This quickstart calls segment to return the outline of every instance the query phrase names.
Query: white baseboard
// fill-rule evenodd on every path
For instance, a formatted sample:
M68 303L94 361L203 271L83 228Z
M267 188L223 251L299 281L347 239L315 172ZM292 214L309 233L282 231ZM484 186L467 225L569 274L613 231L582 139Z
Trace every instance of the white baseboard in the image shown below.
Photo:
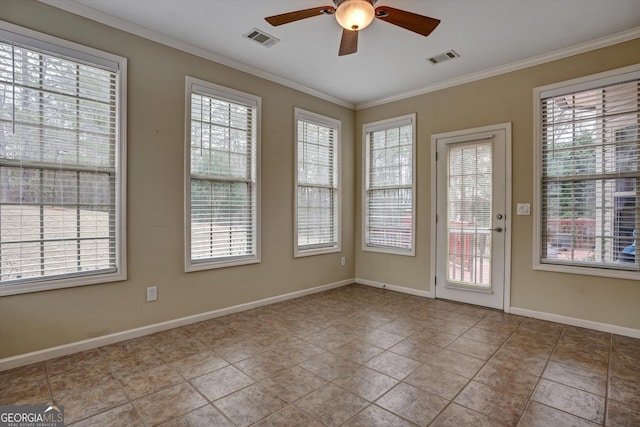
M508 311L513 314L559 323L620 335L640 339L640 330L616 325L576 318L521 308L511 306ZM413 289L360 278L356 278L355 283L399 292L423 297L434 298L435 296L432 292Z
M155 333L174 328L260 307L340 287L354 283L354 279L347 279L341 281L289 293L256 301L185 317L150 325L80 341L23 354L0 359L0 371L39 362L53 358L91 349L110 344Z
M386 289L402 293L423 297L434 298L433 292L427 291L419 290L411 288L394 285L360 278L356 278L355 283L369 286L379 288Z
M268 305L328 290L348 285L354 283L408 294L422 297L435 298L432 292L419 290L360 278L344 280L303 290L212 311L163 322L89 339L11 357L0 359L0 371L30 364L126 340L163 331L170 329ZM554 322L606 332L640 339L640 330L631 328L532 310L515 307L511 307L510 312L514 314Z
M510 312L513 314L559 323L610 333L635 338L640 338L640 330L621 326L604 323L582 319L564 316L556 314L538 311L515 307L512 306Z

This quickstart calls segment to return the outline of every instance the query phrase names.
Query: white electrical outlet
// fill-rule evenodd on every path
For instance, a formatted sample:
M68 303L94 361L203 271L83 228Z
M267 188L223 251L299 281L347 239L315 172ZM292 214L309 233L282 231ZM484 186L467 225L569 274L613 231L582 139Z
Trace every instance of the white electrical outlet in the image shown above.
M346 264L346 257L341 257L341 266L343 266L343 268Z
M147 287L147 302L157 301L157 287L155 286L151 286L153 287Z

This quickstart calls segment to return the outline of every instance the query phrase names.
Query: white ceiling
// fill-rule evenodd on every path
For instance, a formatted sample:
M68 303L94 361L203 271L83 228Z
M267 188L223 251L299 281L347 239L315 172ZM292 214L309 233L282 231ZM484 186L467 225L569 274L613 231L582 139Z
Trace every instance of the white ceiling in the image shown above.
M40 0L46 3L131 32L186 50L349 106L362 107L513 69L620 41L640 37L640 0L378 0L376 6L385 5L440 19L441 23L429 37L424 37L377 19L360 33L358 53L341 57L337 55L342 30L333 16L319 16L276 27L267 23L263 17L297 10L333 4L332 0ZM242 37L255 27L279 38L281 42L269 48ZM431 65L425 58L455 49L462 57L437 65Z

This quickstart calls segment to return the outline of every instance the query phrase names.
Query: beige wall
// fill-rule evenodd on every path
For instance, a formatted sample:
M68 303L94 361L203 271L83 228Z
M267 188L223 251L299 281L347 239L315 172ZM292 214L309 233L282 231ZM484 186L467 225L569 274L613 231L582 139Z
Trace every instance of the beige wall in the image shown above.
M4 297L0 297L0 358L81 340L345 280L354 278L354 127L354 111L294 90L96 23L29 0L0 0L0 19L55 36L123 56L128 58L128 242L128 281ZM183 212L183 165L185 82L186 74L262 97L262 264L184 274ZM342 123L343 196L342 223L342 253L293 259L293 191L294 106L339 119ZM145 303L145 287L158 285L159 301L152 303ZM347 256L347 266L340 267L340 256Z
M20 295L0 298L0 358L10 356L275 296L356 277L429 292L430 226L430 137L436 133L506 122L513 123L513 202L533 202L532 91L534 87L640 62L640 39L547 64L357 112L241 72L78 17L30 0L0 0L0 19L128 58L128 259L129 281ZM185 74L262 97L262 264L185 274L183 263L183 154ZM415 112L417 116L417 245L415 258L361 251L361 124ZM294 259L292 222L293 166L293 107L298 107L342 120L343 166L342 253ZM532 271L532 217L514 217L512 235L512 306L640 329L640 284L630 281ZM159 299L156 303L144 303L146 286L158 285ZM339 256L347 256L347 267L340 267Z
M362 124L369 122L410 113L417 113L417 245L415 258L366 252L361 250L361 199L356 198L356 277L430 292L430 207L432 195L430 191L431 134L508 122L512 122L512 158L513 168L512 185L513 213L517 202L533 203L533 88L633 64L640 63L640 38L618 45L487 79L359 111L356 115L356 188L361 188L362 160ZM512 226L511 306L632 328L640 329L640 282L537 271L532 270L533 216L514 216Z

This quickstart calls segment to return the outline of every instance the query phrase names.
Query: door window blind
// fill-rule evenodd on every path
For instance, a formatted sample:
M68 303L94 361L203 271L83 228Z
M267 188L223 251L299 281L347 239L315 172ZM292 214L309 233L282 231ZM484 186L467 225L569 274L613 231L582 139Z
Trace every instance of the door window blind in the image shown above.
M190 100L190 139L189 152L190 176L190 259L192 263L223 262L257 258L258 235L257 222L257 121L258 105L255 101L212 90L205 86L193 84Z
M121 236L118 223L121 206L119 199L121 144L118 115L120 105L118 64L102 60L91 63L93 56L33 40L0 30L0 285L12 285L118 272L120 267L119 250Z
M365 188L365 248L376 248L396 250L408 252L413 250L414 235L413 231L414 223L414 118L410 117L378 124L365 125L365 157L366 165Z
M327 118L317 117L308 113L297 111L297 153L296 235L297 239L296 246L298 252L311 251L322 249L338 248L339 217L338 140L339 122Z
M541 154L541 256L542 263L624 270L639 270L639 263L635 255L636 235L639 220L638 195L640 172L638 157L640 110L640 73L635 73L592 83L541 94L542 129Z
M447 176L448 185L447 204L447 234L449 267L447 269L447 281L467 285L490 288L491 284L492 213L493 193L493 137L484 142L472 141L466 144L453 144L447 147Z

